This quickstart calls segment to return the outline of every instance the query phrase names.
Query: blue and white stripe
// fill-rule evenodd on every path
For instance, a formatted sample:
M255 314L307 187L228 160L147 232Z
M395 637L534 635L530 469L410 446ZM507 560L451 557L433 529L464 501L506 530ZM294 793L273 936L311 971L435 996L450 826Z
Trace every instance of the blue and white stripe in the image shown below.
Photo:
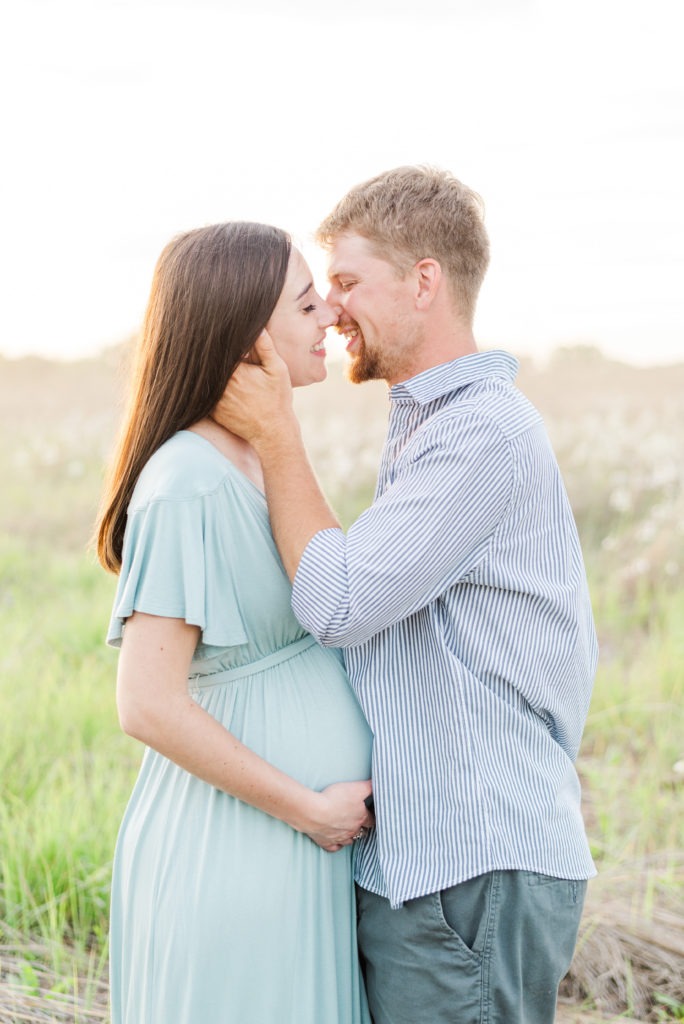
M574 766L590 698L597 647L580 545L566 492L539 414L513 385L518 363L504 352L477 353L434 368L390 390L390 421L374 503L347 532L328 530L317 533L305 550L294 584L293 607L299 621L325 645L343 647L350 679L374 733L373 776L377 827L357 848L357 880L363 886L390 899L393 906L495 869L525 869L565 878L586 878L595 874L580 813L580 788Z

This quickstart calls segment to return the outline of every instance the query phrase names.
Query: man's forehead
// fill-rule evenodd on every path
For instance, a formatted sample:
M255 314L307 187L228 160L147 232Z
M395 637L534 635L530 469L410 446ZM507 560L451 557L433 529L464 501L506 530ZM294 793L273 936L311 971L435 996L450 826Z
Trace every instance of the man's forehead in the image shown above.
M376 260L370 241L363 236L353 233L344 233L335 238L330 245L328 260L328 277L332 278L358 272L361 266L371 260Z

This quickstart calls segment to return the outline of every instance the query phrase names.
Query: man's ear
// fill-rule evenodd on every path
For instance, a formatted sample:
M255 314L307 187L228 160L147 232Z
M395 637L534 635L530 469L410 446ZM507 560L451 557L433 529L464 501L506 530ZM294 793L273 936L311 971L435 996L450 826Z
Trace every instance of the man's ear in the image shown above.
M423 310L427 310L434 300L440 285L442 277L442 271L439 263L436 259L426 257L415 264L414 269L416 284L416 308Z

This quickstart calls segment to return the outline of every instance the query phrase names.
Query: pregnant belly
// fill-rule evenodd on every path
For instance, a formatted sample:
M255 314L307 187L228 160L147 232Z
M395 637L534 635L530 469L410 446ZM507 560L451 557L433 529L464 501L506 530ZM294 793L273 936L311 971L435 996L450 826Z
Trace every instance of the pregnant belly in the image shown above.
M320 789L335 782L370 778L372 735L336 653L313 647L299 656L258 675L214 688L201 696L198 701L247 746L267 761L311 788Z

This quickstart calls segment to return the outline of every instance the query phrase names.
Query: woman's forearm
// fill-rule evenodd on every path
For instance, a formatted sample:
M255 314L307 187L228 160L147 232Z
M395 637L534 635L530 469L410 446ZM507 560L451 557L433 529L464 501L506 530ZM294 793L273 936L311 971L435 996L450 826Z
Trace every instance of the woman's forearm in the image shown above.
M124 731L157 751L203 781L308 834L327 849L338 849L363 825L369 824L362 799L371 791L368 782L349 783L318 793L273 766L247 747L192 699L187 690L188 669L199 631L181 621L135 613L126 624L120 657L117 685L117 702L121 724Z
M193 700L187 693L167 692L163 704L151 703L144 697L133 702L119 695L121 725L124 731L207 783L286 822L300 831L307 831L313 811L315 793L266 762L243 744ZM128 683L122 683L119 691L127 688Z

